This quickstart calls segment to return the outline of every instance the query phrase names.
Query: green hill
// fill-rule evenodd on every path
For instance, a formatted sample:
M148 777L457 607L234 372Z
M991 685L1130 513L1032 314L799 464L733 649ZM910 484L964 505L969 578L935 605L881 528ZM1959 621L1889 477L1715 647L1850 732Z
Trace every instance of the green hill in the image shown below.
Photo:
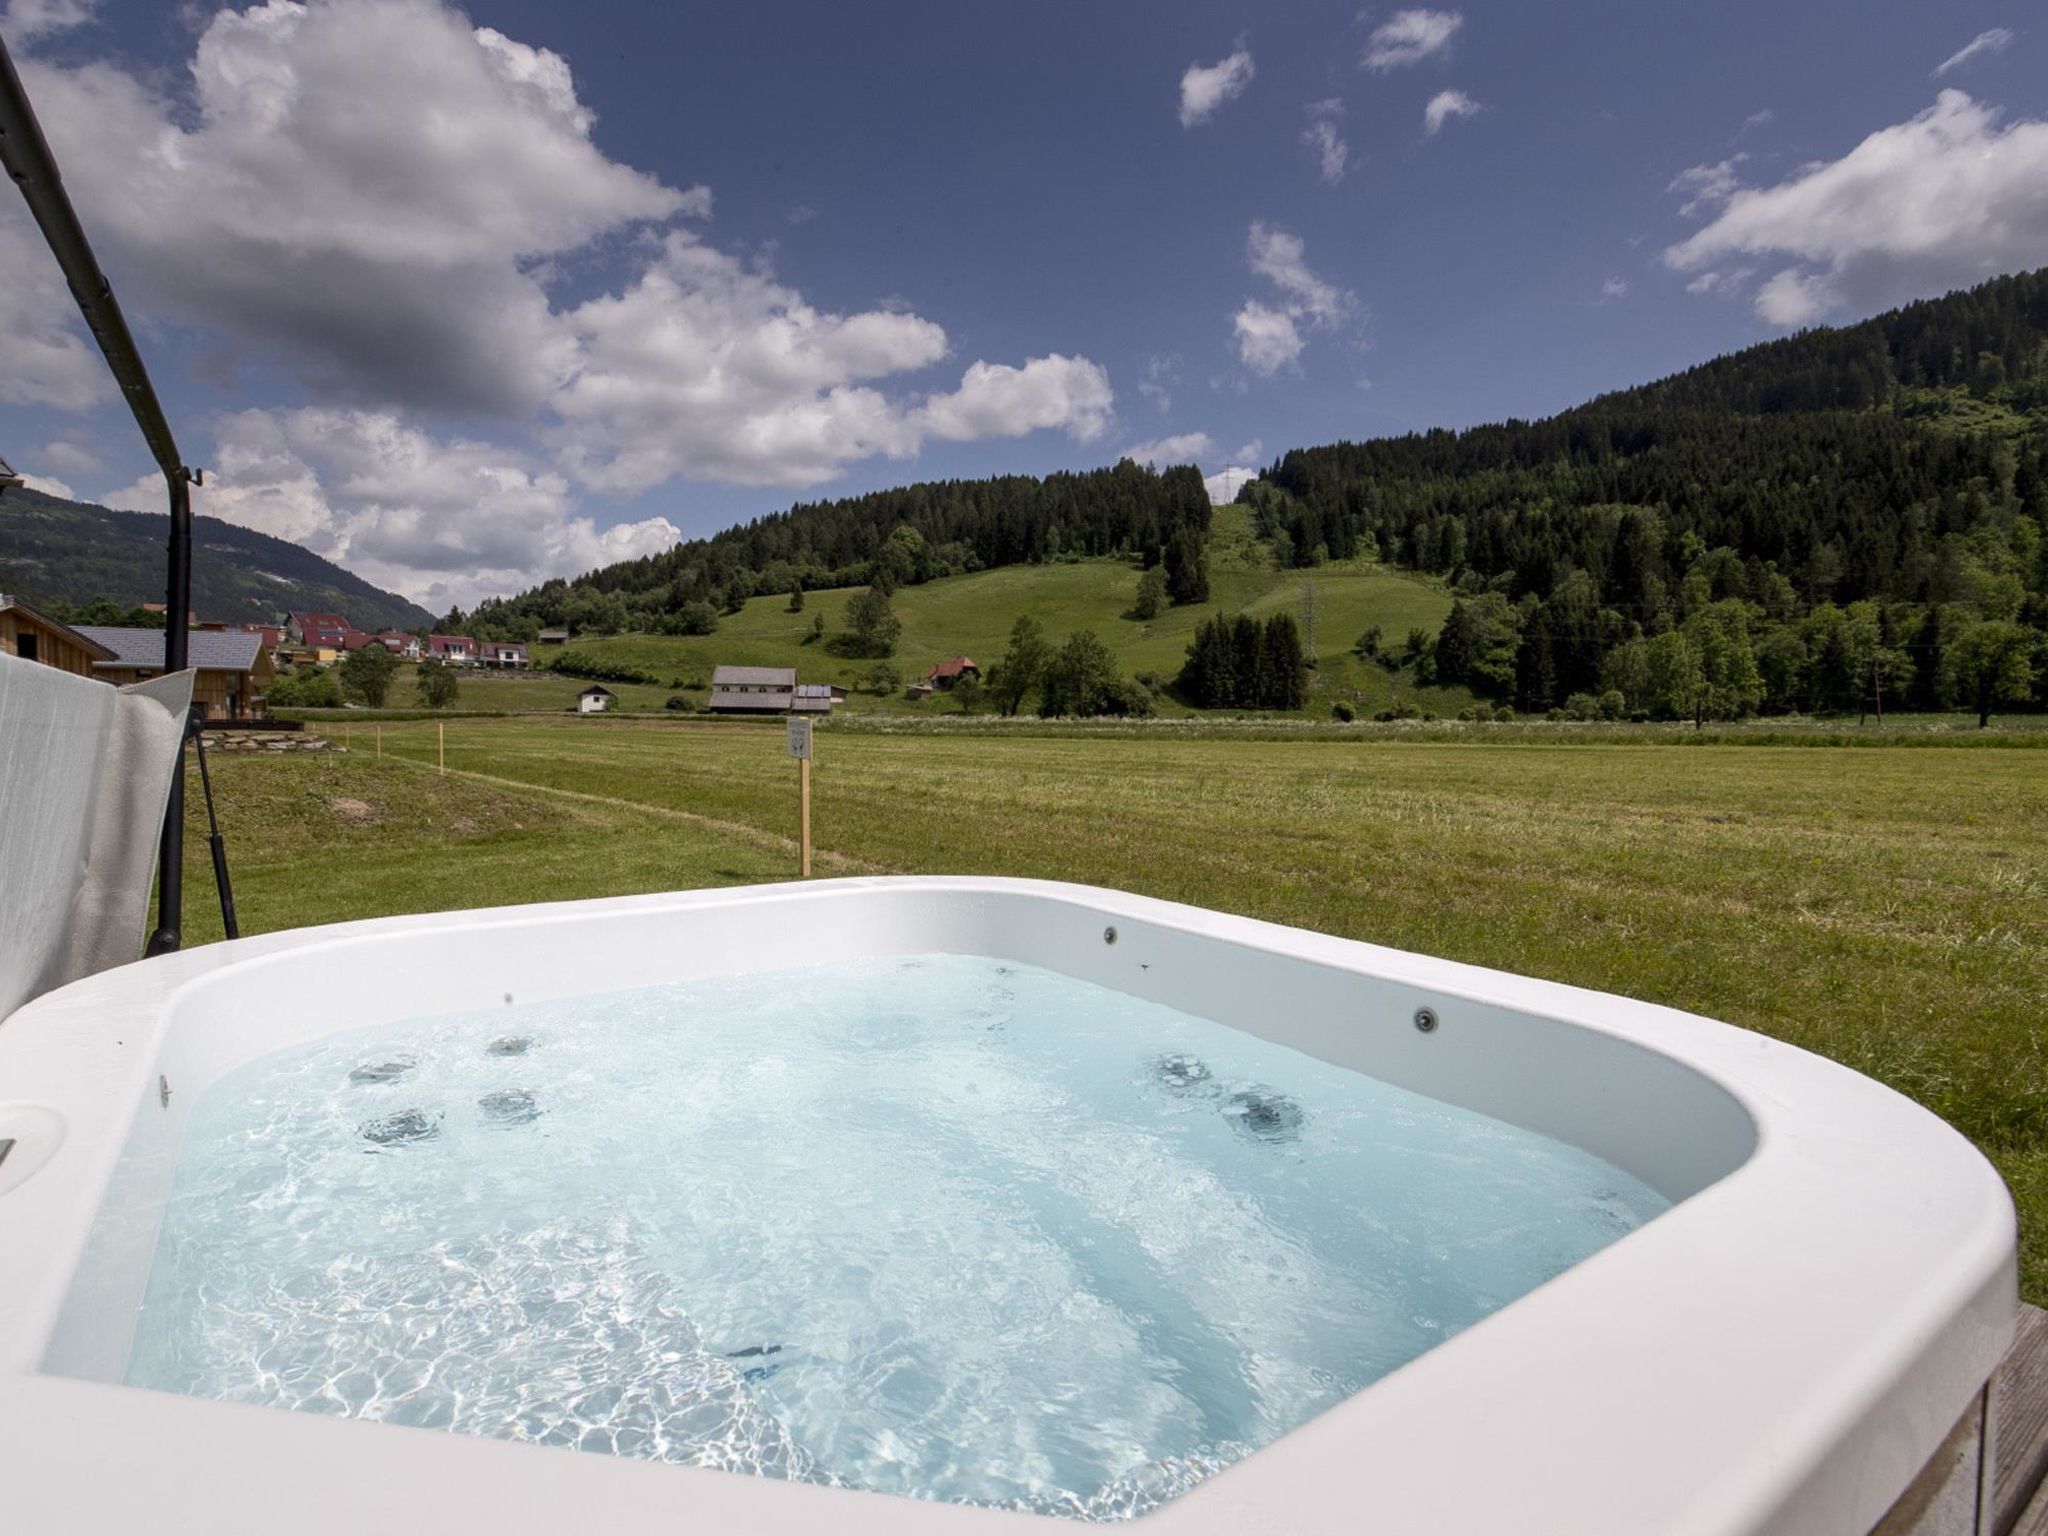
M114 511L19 488L0 496L0 589L51 604L83 604L105 599L123 607L164 601L168 515ZM206 516L194 521L193 608L201 619L268 623L289 610L339 611L362 629L414 628L432 623L432 615L407 599L385 591L295 544Z
M1285 610L1300 619L1312 584L1320 664L1313 674L1309 713L1326 715L1339 699L1368 715L1402 701L1442 714L1473 703L1465 689L1417 688L1410 669L1394 670L1356 658L1350 649L1360 634L1376 624L1396 651L1412 628L1434 633L1451 606L1451 596L1438 582L1366 561L1332 562L1309 572L1281 569L1252 537L1244 508L1218 508L1211 536L1211 601L1166 609L1150 622L1128 617L1140 571L1135 560L1102 557L1009 567L938 579L897 590L892 605L904 628L889 665L908 683L942 660L965 654L986 669L1001 658L1012 623L1025 612L1037 618L1055 644L1076 630L1090 629L1106 642L1126 675L1153 673L1169 679L1178 671L1197 623L1214 615L1242 610L1259 617ZM942 696L912 705L897 690L885 698L863 690L876 662L834 656L822 643L807 643L815 616L825 617L828 636L844 631L843 611L854 589L808 593L803 611L790 614L785 594L753 598L705 637L637 633L581 637L549 658L570 670L614 673L679 688L701 706L713 667L720 664L796 666L805 682L836 682L854 691L847 707L921 713L949 712L956 706ZM1162 713L1187 713L1169 695L1158 702ZM473 688L463 702L485 703L486 693Z

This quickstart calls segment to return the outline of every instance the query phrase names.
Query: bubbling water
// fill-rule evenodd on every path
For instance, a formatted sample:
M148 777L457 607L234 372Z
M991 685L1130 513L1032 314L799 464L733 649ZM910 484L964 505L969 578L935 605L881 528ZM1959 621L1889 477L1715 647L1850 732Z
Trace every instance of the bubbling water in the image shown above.
M1650 1219L1666 1202L1591 1154L1169 1009L1046 971L975 957L925 955L682 984L356 1030L245 1064L202 1093L186 1134L127 1377L135 1385L772 1476L1093 1519L1129 1518L1173 1497Z

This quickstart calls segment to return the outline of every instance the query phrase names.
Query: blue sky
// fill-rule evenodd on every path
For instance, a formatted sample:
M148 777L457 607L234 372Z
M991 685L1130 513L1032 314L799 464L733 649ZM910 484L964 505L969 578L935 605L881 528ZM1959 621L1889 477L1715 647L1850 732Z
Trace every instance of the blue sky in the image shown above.
M2014 3L1387 6L1082 3L689 7L329 0L222 11L101 0L15 0L1 22L106 264L138 327L188 457L213 472L201 509L293 538L437 607L655 547L790 503L922 478L1090 466L1151 444L1219 475L1300 444L1546 413L1806 323L1836 322L2048 257L2048 32ZM17 207L0 228L0 451L41 481L117 505L160 506L140 443L106 388Z

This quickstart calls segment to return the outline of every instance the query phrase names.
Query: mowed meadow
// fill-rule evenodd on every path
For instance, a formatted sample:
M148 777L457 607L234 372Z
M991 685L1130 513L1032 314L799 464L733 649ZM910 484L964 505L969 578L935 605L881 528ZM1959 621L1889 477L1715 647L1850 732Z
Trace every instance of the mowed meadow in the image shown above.
M1097 883L1652 1000L1761 1030L1867 1071L1928 1105L1975 1139L2005 1174L2022 1209L2026 1295L2048 1301L2048 754L2028 748L1557 744L1524 738L1235 740L1161 724L1134 738L1076 730L888 733L824 725L819 731L813 798L818 873L990 873ZM448 720L446 777L436 772L436 723L353 724L348 753L219 758L215 774L246 933L371 915L793 878L797 783L778 722L531 718ZM189 890L194 938L218 935L203 845L195 840Z

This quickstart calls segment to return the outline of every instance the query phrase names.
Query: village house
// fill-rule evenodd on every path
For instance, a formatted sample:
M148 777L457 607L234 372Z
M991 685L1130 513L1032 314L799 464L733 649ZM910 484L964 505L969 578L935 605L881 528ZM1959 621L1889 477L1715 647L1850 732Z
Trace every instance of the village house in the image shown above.
M477 653L476 641L471 636L430 634L427 638L427 654L429 659L437 659L453 665L469 665L475 660Z
M197 672L193 697L194 708L207 720L260 718L265 712L265 693L276 671L259 635L243 632L194 631L188 634L188 665ZM80 626L78 633L112 653L109 659L96 661L91 675L118 686L158 677L164 670L165 631L123 627Z
M480 664L504 669L528 667L529 663L528 647L523 642L485 641L479 643L478 656Z
M970 677L978 681L982 678L980 670L972 658L961 656L944 661L935 666L926 674L925 682L935 689L950 689L962 679Z
M584 689L578 696L577 703L578 712L586 714L606 711L615 700L616 696L612 691L600 684L594 684Z
M844 692L823 684L798 684L795 667L727 666L714 668L709 709L714 713L737 715L829 714L834 702L844 699Z
M377 634L374 639L394 654L407 661L418 661L422 654L422 643L416 635L398 630L387 630Z
M344 639L352 627L342 615L328 612L309 611L288 613L284 637L292 645L310 650L325 650L339 654L344 648Z
M570 638L570 631L565 627L542 628L537 634L537 643L544 645L565 645Z
M74 629L39 612L11 594L0 593L0 651L81 676L93 676L95 664L115 659L115 651Z

